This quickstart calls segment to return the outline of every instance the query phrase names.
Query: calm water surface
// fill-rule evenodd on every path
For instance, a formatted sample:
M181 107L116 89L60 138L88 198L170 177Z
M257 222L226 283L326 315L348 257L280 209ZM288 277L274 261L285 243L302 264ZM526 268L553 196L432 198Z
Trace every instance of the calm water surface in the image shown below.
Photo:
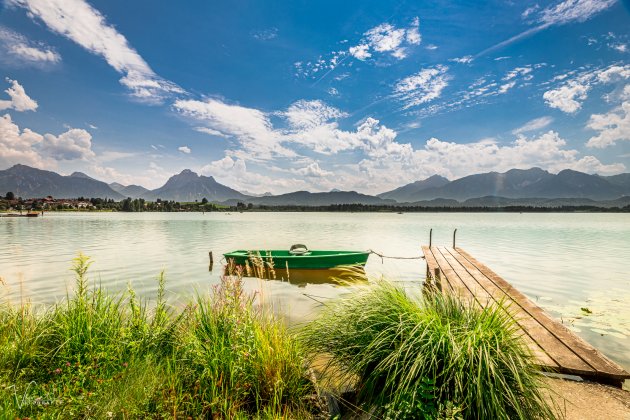
M429 228L433 228L433 244L451 244L453 229L458 228L457 243L506 279L553 315L625 368L630 370L630 214L459 214L437 213L426 214L302 213L125 213L50 214L41 218L0 218L0 276L5 284L0 286L0 301L48 303L62 299L73 284L73 275L69 270L72 258L80 251L92 257L91 278L112 291L124 290L129 283L141 295L154 296L157 276L164 269L171 302L182 302L197 291L204 292L219 281L221 253L237 249L288 249L293 243L303 243L314 249L374 250L388 256L421 256L420 245L428 243ZM316 313L319 302L352 290L332 284L290 284L286 282L246 279L247 289L262 291L262 296L293 321L308 319ZM368 274L374 276L384 275L411 288L419 288L425 272L423 260L384 260L372 255L366 267ZM213 251L215 258L214 271L208 271L208 251ZM593 314L586 315L580 308L588 308Z

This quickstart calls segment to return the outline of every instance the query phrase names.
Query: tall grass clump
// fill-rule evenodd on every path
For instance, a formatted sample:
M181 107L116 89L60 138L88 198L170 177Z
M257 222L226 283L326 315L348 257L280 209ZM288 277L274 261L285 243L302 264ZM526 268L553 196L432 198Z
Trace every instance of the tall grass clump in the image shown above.
M18 307L7 304L0 305L0 418L163 418L192 417L196 418L307 417L314 408L309 395L314 391L307 378L305 358L297 340L279 320L255 304L254 297L244 293L240 276L225 276L209 296L200 296L179 308L173 308L165 301L165 282L163 274L158 277L157 300L151 303L138 298L132 288L124 293L111 295L100 288L92 287L88 280L89 258L81 255L74 260L75 288L64 300L49 308L37 308L24 304Z
M198 297L182 330L181 345L176 356L181 361L174 369L174 375L177 379L177 387L194 391L184 394L181 403L187 412L199 412L211 417L232 418L247 418L253 415L293 418L309 416L305 397L315 391L306 375L307 364L297 340L275 316L254 303L254 296L245 294L240 277L227 275L208 298Z
M324 370L324 377L343 379L337 386L349 386L356 389L359 406L377 416L392 419L441 418L478 418L507 419L554 418L554 411L546 402L541 391L542 383L514 322L499 305L478 308L453 296L436 292L427 294L422 299L409 296L403 289L382 281L326 307L320 317L305 327L301 337L310 354L327 354L330 358Z

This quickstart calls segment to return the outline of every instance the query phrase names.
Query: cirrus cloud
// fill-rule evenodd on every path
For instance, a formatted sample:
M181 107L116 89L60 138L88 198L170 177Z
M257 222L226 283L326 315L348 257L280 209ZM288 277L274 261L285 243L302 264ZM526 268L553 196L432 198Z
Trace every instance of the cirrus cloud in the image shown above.
M119 82L131 91L131 95L138 100L149 103L161 103L166 97L184 92L179 86L158 76L149 66L136 50L131 47L126 38L115 29L100 12L83 0L68 1L60 0L7 0L7 4L26 9L30 17L39 19L52 31L73 41L90 52L103 57L112 68L123 75Z

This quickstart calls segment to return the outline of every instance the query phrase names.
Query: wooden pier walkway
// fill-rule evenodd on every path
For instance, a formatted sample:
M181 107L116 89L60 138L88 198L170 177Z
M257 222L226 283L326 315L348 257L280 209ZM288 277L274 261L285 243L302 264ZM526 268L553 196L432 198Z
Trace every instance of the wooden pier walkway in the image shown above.
M524 338L536 358L537 365L544 371L575 375L594 381L621 387L625 379L630 379L630 374L607 358L586 342L548 315L538 306L502 278L462 249L458 247L430 246L422 246L427 265L427 281L432 282L442 291L455 293L482 306L501 302L522 330Z

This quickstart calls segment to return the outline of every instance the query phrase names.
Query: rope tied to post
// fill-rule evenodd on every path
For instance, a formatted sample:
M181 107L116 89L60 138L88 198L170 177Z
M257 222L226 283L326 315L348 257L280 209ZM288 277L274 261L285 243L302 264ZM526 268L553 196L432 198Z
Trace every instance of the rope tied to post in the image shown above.
M375 251L371 249L368 249L368 253L376 255L380 257L383 264L385 258L390 259L406 260L410 260L425 259L424 255L420 256L408 257L392 256L388 256Z

